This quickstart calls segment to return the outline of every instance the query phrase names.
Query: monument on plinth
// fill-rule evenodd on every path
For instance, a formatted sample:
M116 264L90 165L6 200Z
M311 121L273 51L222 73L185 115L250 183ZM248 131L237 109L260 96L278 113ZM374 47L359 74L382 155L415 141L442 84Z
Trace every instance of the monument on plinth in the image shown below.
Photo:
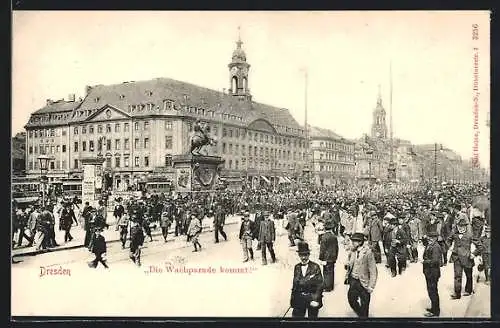
M209 156L207 150L204 155L200 152L206 149L207 146L216 144L216 139L209 135L210 130L208 125L197 120L194 127L194 134L190 139L190 150L188 154L174 156L172 160L175 173L174 186L174 190L178 192L205 191L215 190L219 182L220 174L224 160L219 156Z
M81 198L83 203L88 202L93 207L97 206L99 191L102 187L102 166L105 160L102 156L97 156L99 157L83 158L81 160L83 171L82 190L82 194Z

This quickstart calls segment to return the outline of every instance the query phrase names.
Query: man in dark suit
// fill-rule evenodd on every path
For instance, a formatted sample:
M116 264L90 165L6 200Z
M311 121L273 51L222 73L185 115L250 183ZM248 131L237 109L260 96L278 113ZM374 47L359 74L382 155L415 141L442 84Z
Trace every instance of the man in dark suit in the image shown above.
M320 246L319 260L323 262L323 270L324 280L325 284L324 289L325 292L331 292L334 288L334 271L335 263L337 259L338 255L338 241L336 235L332 232L336 224L332 221L328 221L325 225L326 232L322 235Z
M219 233L221 234L223 238L227 241L227 236L225 232L223 231L223 227L225 223L225 220L226 214L224 210L220 204L217 204L214 216L214 225L215 243L219 243Z
M252 242L255 236L255 223L250 220L250 213L245 211L244 217L242 223L240 227L239 238L242 246L243 256L244 257L243 262L247 262L249 259L250 254L250 260L254 260L254 255L252 247Z
M104 238L101 234L102 230L100 227L96 229L91 251L95 254L95 259L89 263L89 267L96 268L99 262L106 268L108 268L108 266L106 260L106 242Z
M298 243L298 248L297 252L300 258L300 263L295 265L294 272L293 285L291 294L290 307L293 308L292 317L305 317L306 310L308 314L308 318L317 318L319 309L322 307L322 294L324 282L320 267L318 264L309 260L310 254L309 245L304 242Z
M468 226L469 224L466 219L460 219L457 223L457 230L448 239L449 245L453 245L453 249L450 258L450 263L454 263L454 294L451 295L451 299L461 299L462 281L463 272L466 276L465 292L462 296L470 296L473 292L472 269L474 265L474 255L471 250L473 238L472 234L468 230Z
M435 231L431 231L426 234L426 237L422 240L425 247L423 255L423 273L426 280L427 290L431 303L431 307L426 309L428 311L424 315L427 317L438 317L440 314L440 304L438 290L438 281L440 277L440 271L442 255L442 249L437 240L439 234Z
M271 256L272 263L275 263L276 261L275 253L273 247L273 243L275 240L275 227L274 222L271 218L271 215L268 213L264 213L264 220L260 224L258 238L260 245L261 243L262 255L262 264L267 266L266 247L269 251Z

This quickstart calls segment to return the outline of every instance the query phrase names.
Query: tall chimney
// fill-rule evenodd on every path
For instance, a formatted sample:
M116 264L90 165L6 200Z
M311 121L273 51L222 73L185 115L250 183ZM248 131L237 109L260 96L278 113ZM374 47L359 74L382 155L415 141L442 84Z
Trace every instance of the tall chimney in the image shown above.
M53 103L52 99L48 99L47 98L46 103L47 106L52 104Z
M69 94L68 99L69 102L75 102L75 94Z

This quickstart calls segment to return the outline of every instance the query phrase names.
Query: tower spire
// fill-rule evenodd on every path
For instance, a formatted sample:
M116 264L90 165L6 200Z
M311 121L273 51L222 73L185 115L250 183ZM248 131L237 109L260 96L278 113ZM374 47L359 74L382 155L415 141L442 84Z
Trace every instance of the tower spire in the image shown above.
M238 26L238 41L235 43L237 43L237 47L240 49L241 49L241 45L244 43L241 41L241 26Z
M377 104L381 104L382 103L381 88L381 84L378 84L378 93L377 100Z

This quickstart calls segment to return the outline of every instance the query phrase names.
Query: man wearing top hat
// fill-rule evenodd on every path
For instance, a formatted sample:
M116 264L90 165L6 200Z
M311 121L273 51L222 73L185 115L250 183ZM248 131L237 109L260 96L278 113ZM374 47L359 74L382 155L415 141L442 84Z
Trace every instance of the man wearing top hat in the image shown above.
M440 306L438 288L438 281L441 275L440 271L442 255L442 249L437 240L439 234L435 231L428 231L422 241L425 248L423 255L423 271L426 281L427 290L431 303L431 307L426 309L427 313L423 314L427 317L438 317L440 314Z
M299 242L297 252L300 258L300 263L296 264L294 268L294 274L292 290L291 294L290 307L293 308L292 317L304 317L307 310L308 318L317 318L319 309L322 307L322 294L324 286L324 282L320 267L318 264L309 260L310 254L309 245L305 242Z
M321 239L319 256L319 260L323 262L323 266L324 284L325 282L324 291L329 292L334 289L334 268L338 255L338 249L339 247L337 238L333 231L335 227L335 222L332 220L325 223L325 230L326 230Z
M372 293L376 285L378 273L374 256L369 246L364 243L365 237L363 233L356 232L351 237L352 247L348 257L348 261L346 265L347 275L346 283L349 284L348 296L348 301L351 307L360 318L367 318L369 314L369 306Z
M452 251L449 262L454 264L454 292L451 296L451 299L461 299L462 283L463 272L466 277L465 292L462 296L470 296L473 292L472 269L474 265L474 260L475 256L472 252L472 243L473 239L472 235L468 230L469 222L465 219L460 219L457 223L457 229L447 240L452 249Z

